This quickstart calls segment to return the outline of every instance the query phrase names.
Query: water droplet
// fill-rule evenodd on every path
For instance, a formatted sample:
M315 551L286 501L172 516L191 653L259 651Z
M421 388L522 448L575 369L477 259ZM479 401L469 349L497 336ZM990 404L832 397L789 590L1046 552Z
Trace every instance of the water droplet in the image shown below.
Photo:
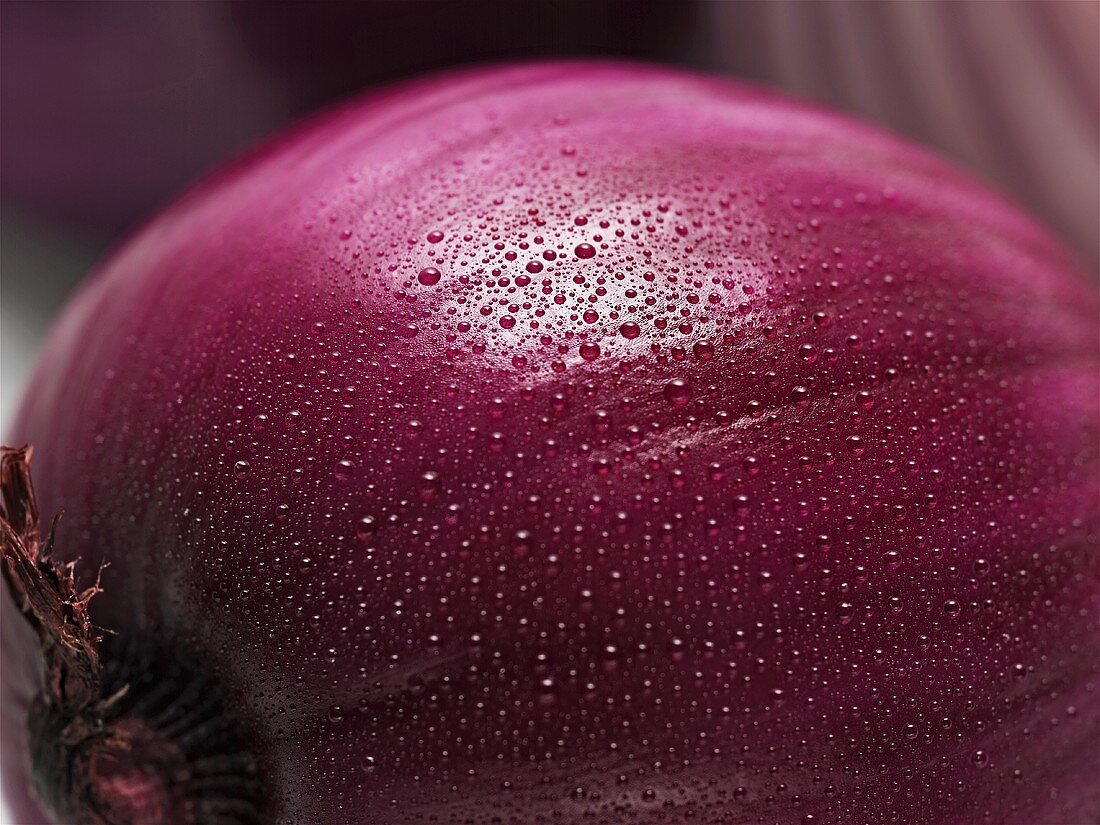
M517 530L514 536L513 543L513 552L515 556L522 558L527 556L531 548L532 534L526 530Z
M694 344L693 349L693 355L700 361L705 362L709 361L713 357L715 350L713 344L703 341L699 341Z
M601 352L599 345L587 342L582 344L579 349L580 354L583 359L590 362L596 360L599 356Z
M439 474L433 471L427 471L421 475L420 495L422 499L427 500L431 499L437 494L441 487L441 480Z
M377 520L372 516L368 515L361 518L358 523L356 529L356 535L360 540L365 541L372 537L377 531L378 527Z
M691 401L693 394L690 385L682 379L677 378L668 382L663 389L663 394L666 400L673 406L682 406L687 404Z

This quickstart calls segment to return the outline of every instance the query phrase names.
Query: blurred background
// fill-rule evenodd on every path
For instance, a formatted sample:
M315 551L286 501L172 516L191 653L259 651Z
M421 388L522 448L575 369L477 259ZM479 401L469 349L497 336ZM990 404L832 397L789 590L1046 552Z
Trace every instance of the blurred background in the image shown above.
M1086 273L1097 276L1100 190L1100 2L706 2L699 0L366 0L362 2L6 2L0 6L0 433L9 420L42 335L66 297L93 265L187 184L244 147L318 107L377 85L438 68L502 60L590 56L654 60L751 80L880 123L954 159L1042 220L1079 251Z

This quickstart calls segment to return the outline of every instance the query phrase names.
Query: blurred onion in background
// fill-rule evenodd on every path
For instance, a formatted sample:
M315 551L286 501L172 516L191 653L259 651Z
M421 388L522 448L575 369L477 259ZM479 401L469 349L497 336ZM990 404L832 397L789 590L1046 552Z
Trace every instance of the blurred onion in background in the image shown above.
M942 152L987 181L1064 236L1095 271L1098 262L1097 233L1100 222L1100 2L870 2L782 3L701 3L695 53L707 56L699 63L716 72L756 80L879 123Z

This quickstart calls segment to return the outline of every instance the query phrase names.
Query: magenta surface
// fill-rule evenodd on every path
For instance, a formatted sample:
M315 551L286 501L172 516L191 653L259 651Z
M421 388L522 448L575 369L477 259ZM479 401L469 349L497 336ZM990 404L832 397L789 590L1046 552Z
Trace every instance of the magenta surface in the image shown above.
M492 70L408 85L327 114L255 153L189 194L124 247L86 286L54 329L9 442L32 442L42 512L65 508L57 546L88 575L109 561L91 616L109 629L167 628L260 718L281 823L1092 822L1097 816L1097 300L1068 254L1037 226L932 156L853 122L726 81L632 66L563 64ZM5 597L3 693L5 787L27 819L19 720L34 686L35 657Z

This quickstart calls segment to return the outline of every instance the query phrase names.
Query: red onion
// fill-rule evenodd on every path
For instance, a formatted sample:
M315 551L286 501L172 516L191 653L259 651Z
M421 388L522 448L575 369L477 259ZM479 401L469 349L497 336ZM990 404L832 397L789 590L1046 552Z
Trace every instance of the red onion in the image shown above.
M29 623L5 596L3 695L5 788L26 822L41 803L57 822L284 823L1081 822L1096 819L1098 454L1096 298L1070 256L1040 228L935 158L870 128L736 84L645 67L567 64L498 69L415 83L334 111L268 144L187 195L117 253L76 298L53 330L10 438L30 445L43 520L64 509L54 533L31 510L24 453L5 458L5 573ZM40 547L55 535L55 564Z

